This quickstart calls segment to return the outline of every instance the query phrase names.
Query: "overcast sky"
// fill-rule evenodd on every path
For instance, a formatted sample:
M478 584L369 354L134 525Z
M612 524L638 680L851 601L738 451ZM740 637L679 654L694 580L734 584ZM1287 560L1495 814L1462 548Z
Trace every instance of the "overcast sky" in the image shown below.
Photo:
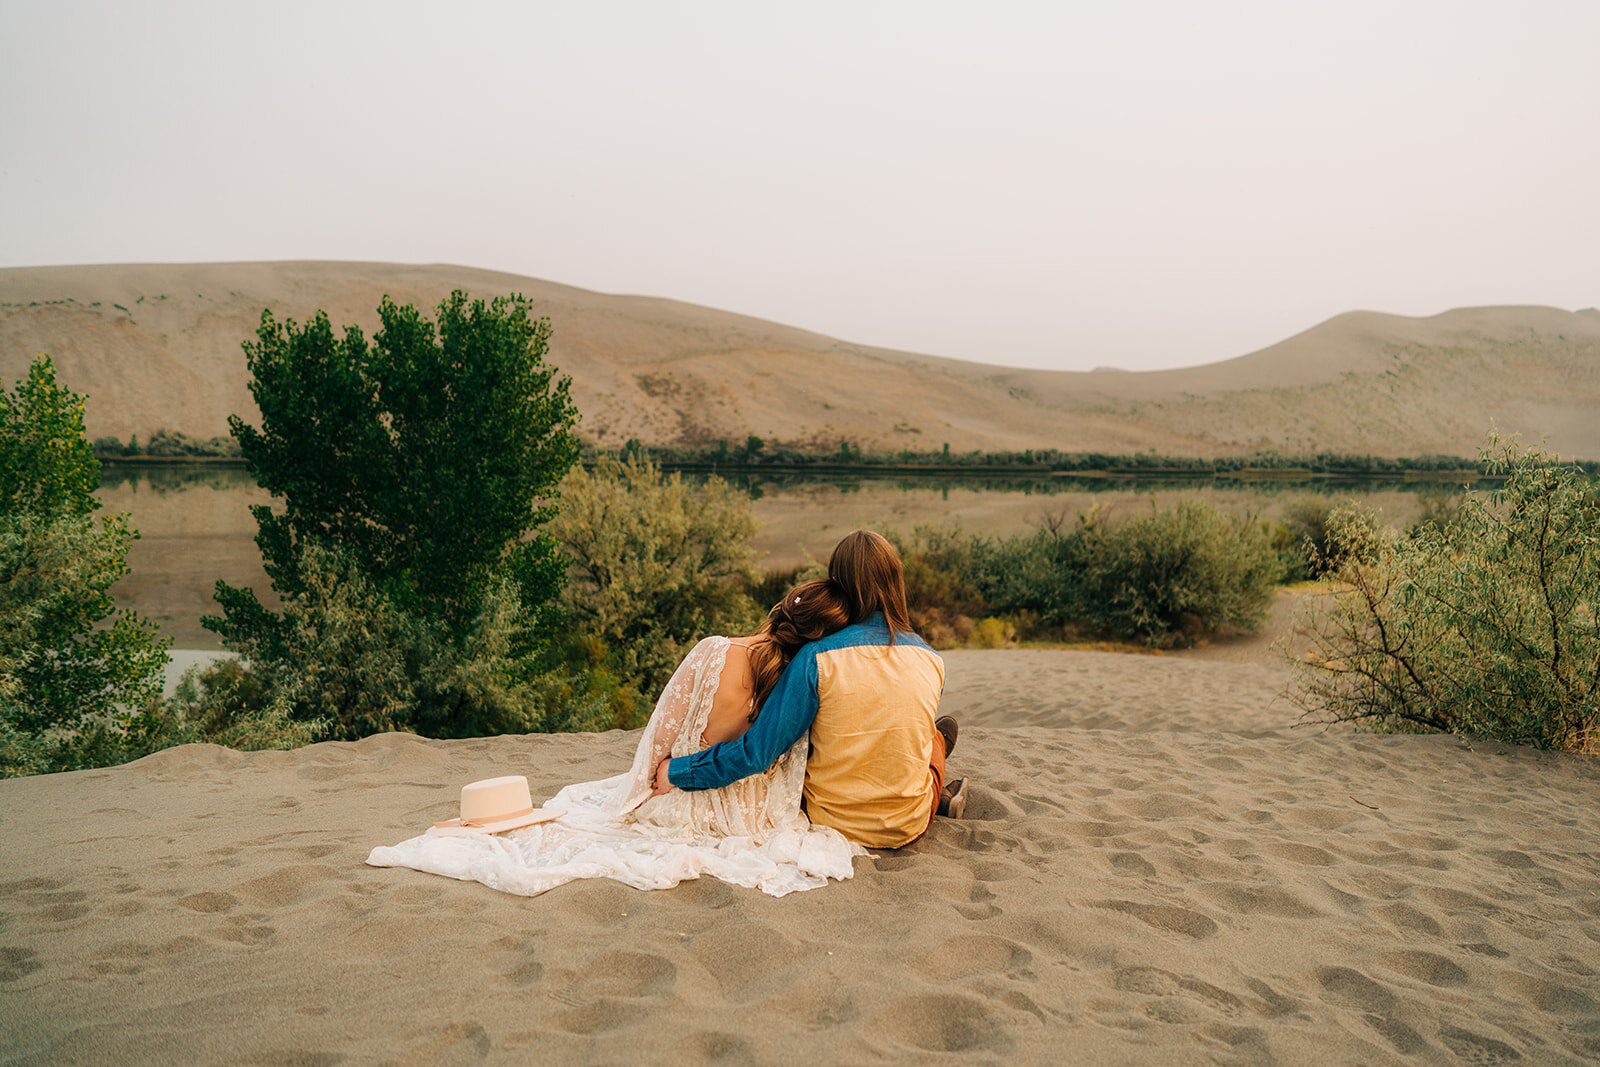
M1067 368L1180 366L1240 355L1355 307L1423 315L1466 304L1539 303L1575 309L1600 303L1600 10L1595 0L1063 3L601 3L79 2L0 0L0 265L319 258L455 263L501 269L594 289L667 296L778 320L861 342L998 363Z

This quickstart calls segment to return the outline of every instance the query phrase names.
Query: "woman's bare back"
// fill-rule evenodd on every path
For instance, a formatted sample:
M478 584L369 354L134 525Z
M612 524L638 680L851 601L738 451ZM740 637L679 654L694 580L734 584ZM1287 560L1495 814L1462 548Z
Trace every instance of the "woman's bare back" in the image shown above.
M750 662L750 644L759 638L730 639L728 648L701 740L701 748L740 737L751 724L750 713L754 692L754 676Z

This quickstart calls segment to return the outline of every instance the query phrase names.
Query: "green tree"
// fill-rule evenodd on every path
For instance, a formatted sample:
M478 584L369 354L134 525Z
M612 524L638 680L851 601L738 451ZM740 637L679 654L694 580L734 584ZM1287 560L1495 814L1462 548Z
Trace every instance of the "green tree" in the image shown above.
M83 399L58 384L50 358L40 355L13 393L0 388L0 773L17 774L114 763L122 752L128 719L138 705L159 696L169 641L159 638L152 626L131 611L116 611L109 587L127 572L126 555L136 535L123 515L94 518L99 469L83 431Z
M263 313L256 341L244 345L261 422L259 429L234 416L229 425L257 481L282 503L282 510L253 507L264 567L286 611L272 612L253 592L218 583L215 594L223 614L202 620L231 648L284 681L315 647L326 651L360 636L335 632L358 615L371 615L380 629L414 625L424 633L388 669L400 674L383 694L349 692L351 706L336 708L306 694L296 703L302 718L328 717L350 731L425 723L438 734L472 730L482 717L467 706L426 705L422 648L446 649L456 665L466 665L491 598L506 640L504 663L530 675L555 628L566 562L543 527L555 513L551 493L578 456L569 381L545 363L550 323L530 318L528 302L517 296L473 301L458 290L438 306L436 322L385 297L379 308L381 327L369 342L355 325L337 334L322 311L303 326ZM326 595L328 568L359 576L359 594L370 609Z
M701 490L684 483L680 475L664 476L652 462L630 456L624 464L605 456L589 471L575 467L561 486L561 510L550 528L572 559L575 580L566 592L567 610L579 629L603 642L624 678L638 682L645 693L658 692L689 645L708 634L736 632L756 625L760 612L743 590L754 584L752 540L756 525L747 500L720 478L711 478Z

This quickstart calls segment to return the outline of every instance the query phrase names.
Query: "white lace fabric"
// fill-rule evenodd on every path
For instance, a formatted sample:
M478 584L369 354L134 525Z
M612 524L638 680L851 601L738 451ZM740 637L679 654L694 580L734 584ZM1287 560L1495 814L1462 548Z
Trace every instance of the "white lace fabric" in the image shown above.
M719 789L671 792L652 798L653 773L662 758L689 755L703 748L702 739L731 641L724 637L707 637L688 653L666 686L638 744L631 769L624 775L565 787L542 807L562 812L557 820L496 835L446 836L423 834L391 847L374 847L366 862L379 867L403 867L481 883L501 891L532 896L578 878L610 878L640 889L664 889L705 874L778 897L853 876L853 857L867 852L830 828L811 825L800 808L808 740L804 735L768 769Z

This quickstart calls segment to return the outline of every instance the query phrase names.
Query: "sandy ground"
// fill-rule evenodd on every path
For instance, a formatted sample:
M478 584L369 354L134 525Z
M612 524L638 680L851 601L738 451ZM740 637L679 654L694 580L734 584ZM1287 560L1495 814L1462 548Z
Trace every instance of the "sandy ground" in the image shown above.
M536 796L625 768L637 735L617 733L436 742L393 734L272 754L187 745L119 768L0 782L6 864L0 887L0 1058L8 1062L471 1063L475 1062L788 1063L802 1047L809 1062L1203 1063L1592 1062L1600 1053L1600 859L1593 835L1600 766L1590 759L1426 737L1293 729L1282 670L1266 661L1054 651L949 652L945 706L965 723L950 769L974 782L967 819L941 822L918 845L857 860L854 879L778 900L708 879L649 894L595 880L526 899L407 870L366 868L366 853L453 813L460 784L494 774L528 774Z

